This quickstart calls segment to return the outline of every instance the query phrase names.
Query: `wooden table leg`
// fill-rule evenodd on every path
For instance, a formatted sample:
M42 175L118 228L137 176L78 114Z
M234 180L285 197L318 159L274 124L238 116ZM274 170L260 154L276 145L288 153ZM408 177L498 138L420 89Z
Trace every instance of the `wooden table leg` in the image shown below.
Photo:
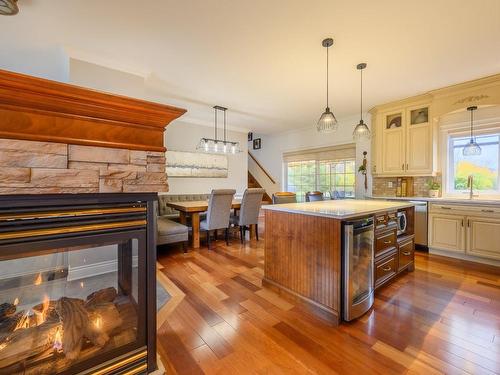
M192 245L195 249L200 247L200 217L198 212L194 212L191 214L192 224Z
M187 225L187 216L185 212L181 211L179 213L180 219L180 223L184 225Z
M250 239L255 238L256 238L256 227L253 223L251 226L250 224Z

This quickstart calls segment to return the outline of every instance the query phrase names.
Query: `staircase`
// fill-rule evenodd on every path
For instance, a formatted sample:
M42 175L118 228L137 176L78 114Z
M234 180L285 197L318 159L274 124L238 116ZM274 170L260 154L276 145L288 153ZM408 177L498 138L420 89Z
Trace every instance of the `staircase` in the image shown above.
M248 188L262 188L262 187L255 178L249 171L248 173ZM270 203L272 202L272 200L268 194L265 192L263 197L263 201Z
M265 188L266 193L263 200L270 202L272 201L271 197L275 192L279 191L279 185L271 175L249 151L248 154L248 187L254 187Z

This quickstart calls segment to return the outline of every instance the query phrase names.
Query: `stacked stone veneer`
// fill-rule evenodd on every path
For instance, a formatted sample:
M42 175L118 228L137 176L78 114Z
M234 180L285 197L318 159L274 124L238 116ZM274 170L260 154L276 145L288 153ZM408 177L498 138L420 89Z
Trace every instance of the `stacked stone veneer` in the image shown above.
M140 151L121 149L42 142L4 139L0 139L0 194L88 193L135 192L168 192L167 178L165 172L165 156L164 152Z

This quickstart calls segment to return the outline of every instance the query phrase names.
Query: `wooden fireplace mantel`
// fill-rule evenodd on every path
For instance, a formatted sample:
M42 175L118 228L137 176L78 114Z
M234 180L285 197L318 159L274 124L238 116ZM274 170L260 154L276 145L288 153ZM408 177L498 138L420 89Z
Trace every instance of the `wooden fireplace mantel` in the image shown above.
M97 91L72 85L7 71L0 69L0 138L16 139L62 143L153 151L165 151L163 134L166 126L173 120L185 113L185 109Z

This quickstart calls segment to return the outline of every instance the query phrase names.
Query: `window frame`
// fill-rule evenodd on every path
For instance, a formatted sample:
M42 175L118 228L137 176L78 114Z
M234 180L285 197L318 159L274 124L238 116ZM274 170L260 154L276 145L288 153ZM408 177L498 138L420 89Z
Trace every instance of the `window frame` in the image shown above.
M288 172L289 164L298 163L314 162L315 167L314 180L314 190L321 191L328 197L332 189L336 185L333 185L331 179L335 174L330 173L328 174L330 179L329 184L330 189L328 191L324 191L320 190L320 186L325 186L320 183L320 176L324 175L320 171L320 164L325 162L331 164L336 163L340 163L353 162L353 173L345 173L345 166L343 175L350 174L354 175L354 181L352 185L346 185L344 180L343 188L345 192L345 187L352 188L352 196L346 197L344 198L349 199L356 199L356 181L357 177L356 168L356 158L341 158L339 159L306 159L302 160L290 161L284 162L284 190L289 192L289 174ZM305 201L305 196L297 195L297 201L301 202ZM292 185L295 186L304 186L302 185Z
M452 143L454 139L465 139L470 138L470 134L466 131L456 131L454 132L448 132L445 141L446 152L445 150L446 159L445 168L443 176L443 194L448 197L464 198L464 195L469 193L469 189L461 190L454 190L455 185L454 180L455 175L454 156L454 148ZM481 190L483 191L474 190L474 196L478 195L483 198L491 197L492 198L500 198L500 129L496 128L486 128L484 129L476 129L474 136L476 137L497 135L499 138L498 163L497 190Z

